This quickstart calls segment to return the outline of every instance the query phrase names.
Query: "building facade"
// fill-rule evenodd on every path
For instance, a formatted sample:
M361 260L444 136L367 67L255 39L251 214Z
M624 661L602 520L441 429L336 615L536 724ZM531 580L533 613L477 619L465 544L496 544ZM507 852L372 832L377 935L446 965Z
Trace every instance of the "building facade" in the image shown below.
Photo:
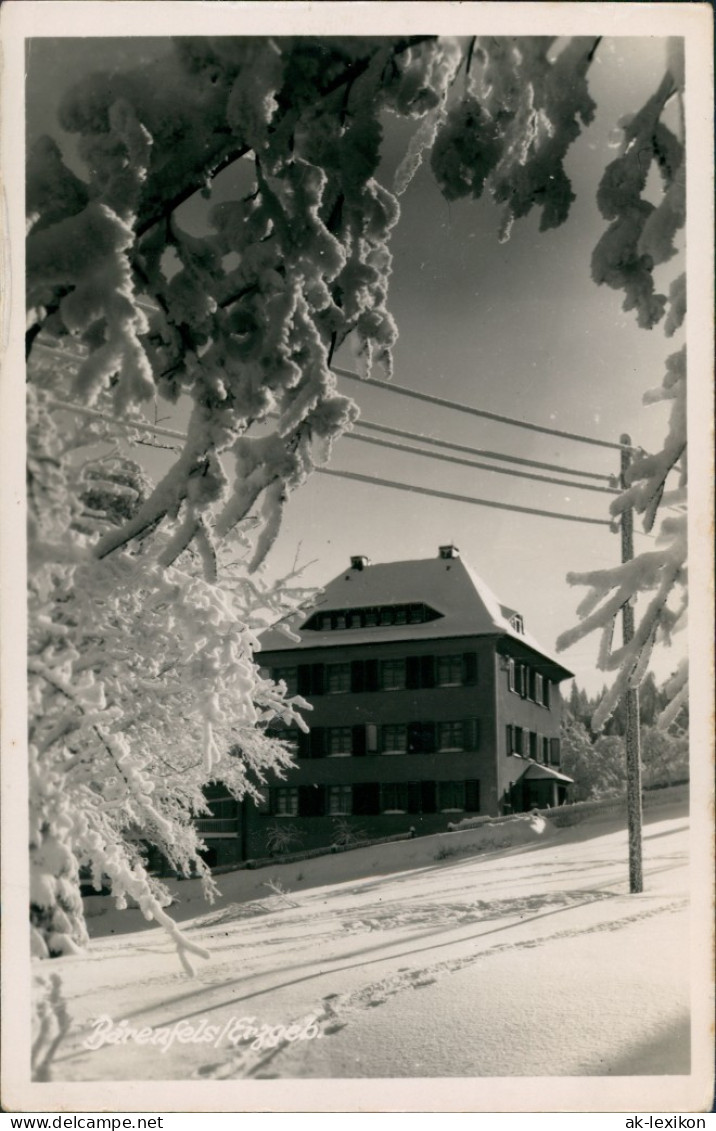
M293 744L297 763L284 780L269 784L263 805L233 802L218 785L210 801L213 816L200 822L211 864L267 855L272 851L323 846L345 839L379 837L414 830L416 835L439 831L467 816L496 815L564 803L571 780L560 771L561 682L572 674L527 635L520 613L502 606L452 546L443 546L435 559L371 565L365 557L354 557L349 568L327 585L315 610L296 627L297 643L273 630L262 636L261 666L276 680L284 680L289 693L303 696L314 708L305 714L309 734L296 729L274 732Z

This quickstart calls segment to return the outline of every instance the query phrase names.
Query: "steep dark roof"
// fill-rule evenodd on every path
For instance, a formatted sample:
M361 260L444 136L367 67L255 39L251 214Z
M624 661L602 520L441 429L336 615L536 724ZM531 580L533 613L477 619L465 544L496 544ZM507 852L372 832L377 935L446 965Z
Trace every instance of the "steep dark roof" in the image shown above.
M269 630L260 637L262 650L267 652L353 644L368 644L392 641L413 641L489 635L509 638L545 658L561 670L560 678L568 678L572 674L547 652L527 633L517 631L510 621L515 611L502 605L479 576L459 557L450 557L364 565L360 568L349 567L327 584L310 613L304 613L288 624L301 638L293 642L278 629ZM425 604L441 615L424 623L324 630L303 628L315 612L385 606L400 604Z

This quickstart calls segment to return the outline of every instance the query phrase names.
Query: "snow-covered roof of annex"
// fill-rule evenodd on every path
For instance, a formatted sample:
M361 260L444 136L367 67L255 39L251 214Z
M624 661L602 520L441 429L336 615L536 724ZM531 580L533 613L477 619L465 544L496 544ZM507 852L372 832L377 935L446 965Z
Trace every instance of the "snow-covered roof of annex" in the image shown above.
M325 586L310 611L304 611L286 623L300 640L292 640L277 628L268 630L260 636L262 652L291 651L326 647L481 636L505 636L530 651L537 653L560 671L559 679L569 678L573 674L521 627L521 618L513 609L501 604L486 584L453 547L441 547L440 555L435 558L372 564L364 558L352 558L350 566ZM440 615L423 623L391 624L344 628L305 628L316 613L411 604L425 605Z

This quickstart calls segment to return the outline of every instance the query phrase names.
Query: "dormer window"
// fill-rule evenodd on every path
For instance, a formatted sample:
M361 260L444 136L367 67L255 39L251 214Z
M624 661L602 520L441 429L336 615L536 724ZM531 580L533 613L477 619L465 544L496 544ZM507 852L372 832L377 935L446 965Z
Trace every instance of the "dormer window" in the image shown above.
M514 613L511 617L509 622L514 631L520 634L524 635L524 623L522 615L518 613Z
M420 624L441 618L443 615L430 606L420 603L344 609L317 612L312 615L303 627L304 630L318 631L345 630L392 625Z

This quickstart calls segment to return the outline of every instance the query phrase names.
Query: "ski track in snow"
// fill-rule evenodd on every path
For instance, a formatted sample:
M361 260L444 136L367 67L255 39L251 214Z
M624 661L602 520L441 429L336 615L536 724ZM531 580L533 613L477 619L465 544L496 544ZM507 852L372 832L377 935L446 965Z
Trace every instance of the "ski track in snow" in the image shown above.
M276 1075L299 1076L309 1044L277 1037L272 1047L176 1045L170 1057L131 1043L90 1052L81 1047L93 1019L104 1013L137 1026L159 1027L206 1017L213 1024L255 1009L260 1023L284 1028L313 1021L322 1040L329 1040L373 1009L508 952L528 963L530 953L559 941L624 930L631 925L677 913L687 907L686 884L678 879L688 858L672 836L685 837L685 821L664 822L647 832L647 892L637 897L626 896L623 831L572 844L553 839L533 849L439 862L433 866L225 906L184 924L193 939L212 950L212 961L189 983L173 966L173 946L158 932L96 940L86 959L63 958L65 992L75 1020L55 1059L54 1079L146 1078L154 1055L157 1078L234 1079Z

